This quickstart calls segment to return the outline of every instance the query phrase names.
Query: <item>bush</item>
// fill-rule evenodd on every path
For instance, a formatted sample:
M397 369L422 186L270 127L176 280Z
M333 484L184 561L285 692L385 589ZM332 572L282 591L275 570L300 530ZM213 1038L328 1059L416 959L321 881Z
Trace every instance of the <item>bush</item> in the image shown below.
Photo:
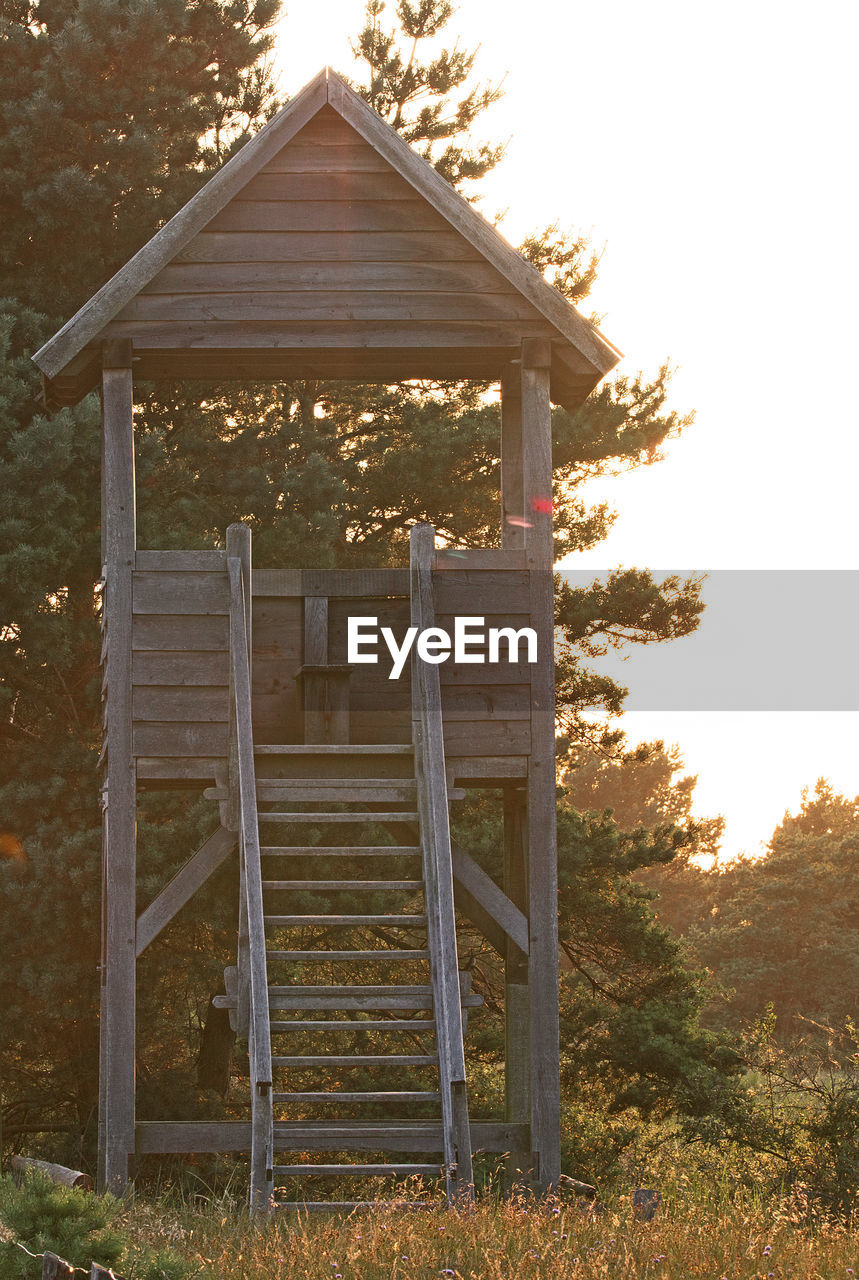
M94 1260L107 1268L120 1263L126 1253L126 1237L116 1222L121 1205L111 1196L97 1196L79 1189L69 1188L55 1184L43 1174L34 1171L18 1184L9 1176L0 1179L0 1216L13 1237L33 1253L52 1252L79 1267L88 1269ZM38 1280L41 1275L41 1261L29 1257L13 1243L0 1243L0 1272L5 1280Z

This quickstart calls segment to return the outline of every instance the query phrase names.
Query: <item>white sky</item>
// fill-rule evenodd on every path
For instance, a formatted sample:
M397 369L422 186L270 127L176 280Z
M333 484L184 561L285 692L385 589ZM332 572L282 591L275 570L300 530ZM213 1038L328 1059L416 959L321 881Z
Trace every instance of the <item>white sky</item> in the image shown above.
M855 52L859 35L859 6L844 0L823 0L813 7L790 0L728 0L717 7L683 0L627 0L588 5L542 0L463 0L451 25L467 48L480 43L479 72L485 80L505 77L506 98L483 118L481 137L509 140L506 160L484 185L484 213L508 210L503 230L513 241L557 218L606 246L597 287L588 305L603 315L602 329L627 354L621 369L654 371L665 357L676 367L672 406L697 411L696 424L659 465L601 484L599 490L621 513L610 539L574 565L605 569L620 564L670 568L857 568L854 497L859 467L855 395L849 379L856 338L857 222ZM724 812L729 822L723 853L752 852L821 773L850 795L859 792L855 748L857 713L654 713L628 715L629 735L677 741L698 778L697 800L700 813ZM353 75L350 41L360 29L364 0L288 0L277 49L283 90L292 94L325 64Z

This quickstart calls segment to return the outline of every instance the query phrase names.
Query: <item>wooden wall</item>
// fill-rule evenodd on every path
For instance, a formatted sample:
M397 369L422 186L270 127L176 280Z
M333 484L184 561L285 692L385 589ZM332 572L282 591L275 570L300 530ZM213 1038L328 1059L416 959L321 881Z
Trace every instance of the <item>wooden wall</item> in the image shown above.
M151 785L211 780L226 755L229 718L228 588L223 552L138 552L133 581L133 745L140 781ZM298 674L303 661L304 595L329 595L328 661L347 662L347 617L374 616L401 637L409 624L408 573L381 569L360 573L297 571L255 573L252 617L254 731L258 745L302 742L303 728ZM440 666L446 753L451 758L526 756L530 748L530 668L527 663L455 666L449 661ZM487 626L528 626L528 573L520 570L444 570L434 575L438 625L452 631L454 614L483 615ZM390 661L382 644L378 665L356 665L350 679L350 737L356 743L410 742L412 736L409 669L397 680L389 680Z
M270 349L371 348L516 348L525 337L551 337L554 331L537 310L332 109L325 107L106 327L105 336L133 338L136 352L185 348Z

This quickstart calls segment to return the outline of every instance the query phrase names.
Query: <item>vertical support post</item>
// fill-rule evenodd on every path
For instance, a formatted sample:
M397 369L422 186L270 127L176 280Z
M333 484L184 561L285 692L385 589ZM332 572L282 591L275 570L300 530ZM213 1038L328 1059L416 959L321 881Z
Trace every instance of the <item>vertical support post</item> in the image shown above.
M532 676L531 728L526 827L530 937L529 974L530 1009L530 1106L532 1147L539 1155L538 1181L545 1189L556 1185L560 1176L560 1095L556 823L554 620L553 546L552 523L552 459L550 382L551 346L547 340L525 340L522 347L522 402L524 495L530 524L525 530L525 547L529 571L531 624L538 634L538 661Z
M106 678L108 702L106 728L107 761L104 800L104 930L101 985L99 1174L102 1188L119 1195L125 1191L129 1177L129 1157L134 1153L135 1097L136 873L136 773L132 742L132 579L136 542L133 418L132 345L127 340L103 344L103 494L104 606L107 629Z
M247 1037L250 1013L249 972L250 961L245 876L245 853L242 839L239 833L239 852L240 886L238 910L237 982L236 1030L240 1036ZM250 667L252 650L251 611L252 606L251 585L252 562L251 557L251 529L243 523L235 523L228 527L226 535L226 548L227 560L234 558L241 562L244 591L245 624L248 646L248 662ZM226 826L232 831L240 832L240 818L236 705L233 675L233 664L231 660L230 669L230 724L229 747L229 791Z
M501 380L501 547L506 550L521 550L525 544L526 505L525 501L522 447L522 382L519 364L508 366Z
M505 1117L508 1122L530 1125L530 1050L528 968L528 959L508 937L505 950ZM504 791L503 808L504 832L504 890L510 900L528 915L528 889L524 835L526 795L524 789L506 787ZM532 1173L528 1152L513 1151L507 1160L507 1182L511 1186L529 1179Z

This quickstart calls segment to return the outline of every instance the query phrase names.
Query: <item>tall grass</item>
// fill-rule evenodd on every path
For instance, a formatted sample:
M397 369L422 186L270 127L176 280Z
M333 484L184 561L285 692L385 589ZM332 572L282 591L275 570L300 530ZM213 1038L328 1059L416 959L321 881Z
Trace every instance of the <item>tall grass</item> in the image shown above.
M859 1271L857 1234L847 1226L813 1213L799 1191L787 1198L767 1202L753 1191L716 1185L684 1187L678 1180L651 1223L634 1221L630 1196L618 1196L595 1215L560 1199L539 1204L527 1199L507 1201L486 1196L472 1211L456 1213L437 1205L422 1210L392 1209L366 1211L338 1217L287 1213L262 1224L250 1222L243 1202L229 1195L194 1204L140 1204L129 1214L129 1227L143 1245L167 1242L188 1260L190 1274L220 1280L293 1280L304 1276L316 1280L418 1280L441 1276L463 1280L527 1280L531 1277L652 1277L729 1280L851 1280ZM413 1200L414 1187L403 1192Z

